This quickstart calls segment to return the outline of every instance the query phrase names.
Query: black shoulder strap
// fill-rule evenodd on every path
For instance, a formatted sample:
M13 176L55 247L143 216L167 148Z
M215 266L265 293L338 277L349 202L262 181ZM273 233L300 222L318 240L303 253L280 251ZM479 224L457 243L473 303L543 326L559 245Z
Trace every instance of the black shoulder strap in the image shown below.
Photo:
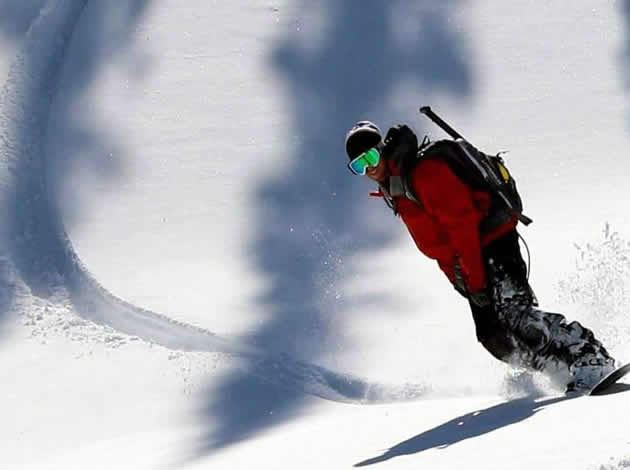
M443 140L431 142L427 136L425 136L422 141L418 150L415 154L409 154L399 163L400 175L400 183L402 187L402 195L419 205L423 206L423 203L416 193L411 182L411 174L419 162L439 153L438 149L446 142L448 146L448 140Z

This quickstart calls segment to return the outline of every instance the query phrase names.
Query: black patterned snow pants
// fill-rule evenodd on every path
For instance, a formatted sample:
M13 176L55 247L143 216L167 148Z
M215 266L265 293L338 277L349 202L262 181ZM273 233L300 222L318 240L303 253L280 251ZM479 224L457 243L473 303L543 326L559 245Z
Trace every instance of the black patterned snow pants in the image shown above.
M492 302L488 307L480 307L470 303L479 342L494 356L500 360L518 366L535 370L544 370L549 366L570 371L572 363L589 353L610 357L600 342L595 339L592 332L577 322L566 324L565 316L540 310L532 290L527 281L527 269L520 252L517 232L513 231L490 243L483 251L488 283L488 292Z

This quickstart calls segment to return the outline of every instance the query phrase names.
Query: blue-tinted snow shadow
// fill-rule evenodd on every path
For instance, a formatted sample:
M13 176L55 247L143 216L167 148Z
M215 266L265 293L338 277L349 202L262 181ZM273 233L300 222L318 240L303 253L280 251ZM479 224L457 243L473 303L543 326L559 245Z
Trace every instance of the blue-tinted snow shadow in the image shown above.
M10 187L2 189L7 192L2 221L7 238L6 251L21 278L34 294L45 298L51 295L57 286L66 282L73 265L65 252L65 241L62 236L64 223L75 223L80 209L80 198L68 199L66 212L75 216L61 222L55 198L56 193L72 191L74 170L79 167L92 169L95 180L114 182L124 175L122 161L111 155L119 155L115 129L102 123L96 124L92 116L78 115L73 105L85 96L104 62L132 43L134 27L148 8L149 0L136 0L127 2L89 2L85 9L67 10L82 12L62 26L68 31L55 31L59 38L73 38L54 48L38 45L28 48L17 68L13 68L5 91L16 103L17 116L10 116L5 133L5 151L12 155ZM38 15L43 2L7 1L1 7L0 36L21 40L27 28ZM64 132L62 148L48 152L46 138ZM45 31L49 16L37 23L38 32ZM0 306L5 313L11 299L6 297ZM37 41L37 34L31 40Z
M362 467L384 462L396 457L411 455L435 448L443 449L464 440L474 438L523 421L531 417L548 406L571 398L563 396L537 401L531 398L525 398L502 403L486 409L472 412L455 418L445 423L395 445L379 456L357 463L354 467Z
M64 66L62 79L56 91L56 103L52 110L47 132L55 138L48 139L47 156L49 188L56 198L64 202L64 224L69 227L80 222L81 204L76 199L76 184L73 179L78 171L93 178L101 184L106 183L113 185L125 176L124 153L120 145L116 124L99 117L97 113L88 114L77 112L77 103L90 95L90 88L105 64L115 59L118 54L124 53L128 76L139 81L149 69L149 56L136 46L136 27L148 10L152 0L134 0L122 2L89 2L74 33L77 40L72 42L68 55L69 59Z
M37 18L41 9L44 5L45 0L4 0L0 5L0 39L8 46L6 50L11 51L13 43L16 50L20 47L20 41L24 39L31 23ZM15 297L16 287L13 279L11 258L8 252L8 247L2 246L0 250L0 338L5 334L8 316ZM0 224L7 224L8 220L4 217ZM2 77L2 86L6 77ZM11 61L11 56L6 58Z
M366 255L389 244L399 229L398 222L376 201L369 201L366 194L371 186L347 172L343 143L346 130L360 118L370 118L387 125L398 119L388 101L402 84L411 84L427 99L435 92L464 99L472 93L472 75L466 40L450 20L454 18L461 1L436 2L361 0L345 1L328 0L317 3L324 17L323 36L316 40L301 40L300 25L312 10L312 3L303 1L287 36L278 42L271 54L270 61L276 73L285 83L292 104L291 129L296 144L289 166L255 190L256 223L252 228L251 254L269 286L258 301L268 309L269 317L245 340L273 353L285 353L294 358L316 363L325 354L335 350L336 336L343 336L343 331L337 331L334 317L343 314L347 301L360 308L362 298L345 299L338 290L337 281L352 274L343 265L344 256L350 254ZM245 371L232 376L211 393L201 415L215 427L201 442L200 455L240 441L300 414L309 401L301 391L264 385ZM393 11L404 12L397 17L411 31L402 39L392 15ZM382 211L378 224L366 217L367 211ZM419 103L409 103L408 116L413 116ZM247 394L247 404L233 398Z
M625 40L619 55L621 74L627 92L630 92L630 0L624 0L619 2L617 6L622 17L625 27ZM626 124L627 131L630 132L630 124ZM625 115L630 118L630 112L626 111Z
M40 10L44 7L46 0L3 0L0 4L0 37L6 40L17 40L23 37L32 22L39 14Z
M208 418L208 426L219 425L219 431L206 436L199 453L205 456L213 450L223 448L245 440L254 436L264 430L298 417L306 402L313 402L316 398L301 395L301 393L280 387L261 377L253 375L246 370L238 370L229 376L226 383L211 391L212 395L203 412ZM220 418L217 423L216 417Z

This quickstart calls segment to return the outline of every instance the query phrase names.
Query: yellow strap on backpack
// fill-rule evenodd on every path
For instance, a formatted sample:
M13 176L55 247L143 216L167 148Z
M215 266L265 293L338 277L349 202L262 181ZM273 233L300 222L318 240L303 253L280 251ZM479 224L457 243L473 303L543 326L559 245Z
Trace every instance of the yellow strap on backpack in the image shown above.
M510 181L510 174L507 169L503 164L497 162L497 165L501 174L501 175L506 183Z

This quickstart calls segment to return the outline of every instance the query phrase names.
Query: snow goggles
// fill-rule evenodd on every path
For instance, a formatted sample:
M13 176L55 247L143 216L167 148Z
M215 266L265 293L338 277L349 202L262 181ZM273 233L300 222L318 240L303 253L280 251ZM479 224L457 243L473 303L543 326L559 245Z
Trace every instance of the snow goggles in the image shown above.
M353 174L358 175L365 175L368 167L372 167L377 166L380 160L380 152L378 147L374 147L361 154L352 160L348 163L348 167Z

